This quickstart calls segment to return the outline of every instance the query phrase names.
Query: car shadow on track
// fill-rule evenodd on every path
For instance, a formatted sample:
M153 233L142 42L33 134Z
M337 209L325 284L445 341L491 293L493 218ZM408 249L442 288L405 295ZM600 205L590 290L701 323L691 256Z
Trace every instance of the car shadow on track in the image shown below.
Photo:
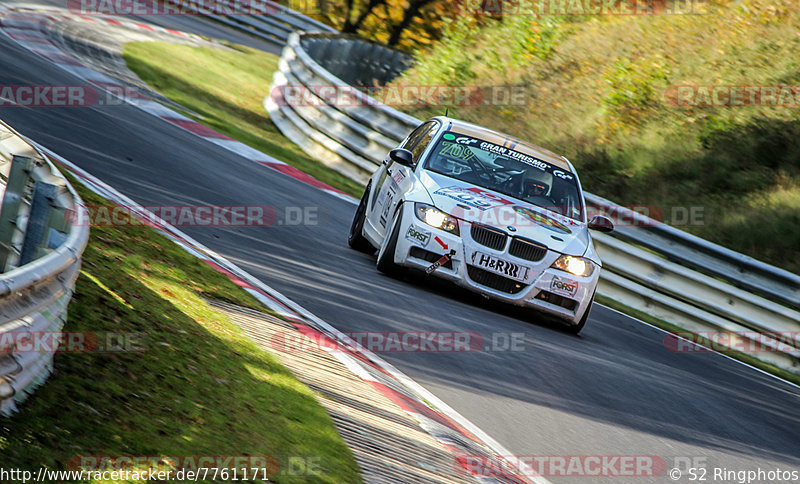
M535 312L485 298L449 282L414 270L404 272L398 277L369 278L375 286L373 293L405 296L417 302L416 315L427 319L417 327L469 329L488 336L492 331L524 332L524 350L515 352L485 352L438 354L382 355L429 388L447 388L447 394L478 397L478 402L456 405L470 419L469 409L478 409L472 418L481 423L486 406L503 401L504 412L521 426L546 433L558 428L589 427L572 438L567 435L556 449L594 448L602 443L605 452L648 452L664 456L666 452L709 455L709 463L738 467L753 459L800 465L799 441L791 430L798 393L773 379L711 353L693 354L672 352L665 346L664 333L604 307L595 305L584 333L577 337L567 333L558 321ZM355 272L376 271L374 256L359 254L349 258ZM542 448L536 441L513 443L517 432L506 436L499 429L494 437L511 441L510 448ZM433 295L423 300L412 288ZM424 305L442 305L442 309L429 316L435 309Z
M577 338L581 336L569 333L566 324L555 317L531 308L525 308L496 300L484 295L456 285L448 281L416 269L404 268L398 276L384 276L400 282L413 285L413 286L468 305L539 326L564 333Z

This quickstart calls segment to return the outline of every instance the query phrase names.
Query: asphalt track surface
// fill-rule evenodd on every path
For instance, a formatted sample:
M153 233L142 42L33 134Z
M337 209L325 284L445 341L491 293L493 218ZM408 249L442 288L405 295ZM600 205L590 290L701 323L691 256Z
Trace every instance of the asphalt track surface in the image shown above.
M233 154L129 105L79 108L0 108L0 117L27 136L67 158L143 205L267 205L276 207L281 222L286 206L312 207L318 214L316 225L275 224L269 227L181 227L184 231L343 331L476 331L490 342L493 334L523 333L522 351L486 351L463 353L382 353L383 357L472 421L516 455L654 455L663 458L668 470L681 458L696 458L707 467L710 482L714 466L736 471L763 469L800 469L799 389L713 353L676 353L666 349L664 333L596 304L582 336L571 336L539 318L418 277L393 279L377 273L372 257L352 251L346 246L346 235L355 206ZM24 49L5 36L0 36L0 85L61 85L85 83ZM551 477L554 482L595 482L603 479ZM198 32L205 23L192 18L180 27ZM672 482L666 475L629 482Z

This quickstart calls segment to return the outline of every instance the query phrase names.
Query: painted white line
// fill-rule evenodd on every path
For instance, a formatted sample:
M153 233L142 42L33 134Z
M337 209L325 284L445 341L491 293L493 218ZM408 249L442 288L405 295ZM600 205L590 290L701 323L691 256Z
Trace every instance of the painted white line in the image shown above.
M57 62L37 50L38 44L18 40L1 28L6 36L21 46L66 71L78 77L107 92L114 97L153 116L169 123L194 135L218 145L249 160L260 164L270 169L281 172L287 176L303 183L309 184L304 180L269 165L290 165L267 154L254 149L238 141L229 139L223 139L213 136L204 136L170 120L184 121L206 129L211 129L195 121L152 100L132 99L109 90L107 84L119 85L125 93L125 86L120 85L117 81L104 74L84 65L67 52L58 51L67 58L74 59L79 65ZM358 203L351 196L340 192L332 187L328 189L317 186L319 190L351 203ZM0 11L11 10L10 6L0 5ZM37 25L39 29L46 28L47 21ZM135 24L129 25L129 27L142 28ZM50 8L49 10L56 12L60 9ZM197 38L191 34L189 38ZM297 170L307 176L311 176Z
M539 476L528 466L477 426L391 364L361 346L347 335L326 322L292 300L178 229L168 224L131 199L56 153L27 139L30 143L57 160L73 172L79 174L79 179L91 190L113 201L120 202L140 213L149 213L148 218L157 221L162 228L190 244L194 250L189 253L202 252L199 258L211 260L255 287L268 294L303 318L326 330L354 348L388 373L403 386L407 388L423 403L454 421L480 439L491 452L514 465L521 475L538 484L549 484L547 480ZM364 370L356 371L357 364L344 351L330 352L355 372L359 376L364 376ZM248 291L268 307L277 309L286 316L286 311L257 291ZM187 248L177 240L172 239L182 247ZM373 380L367 375L366 381Z
M692 344L706 348L711 352L732 361L747 367L760 373L800 390L800 386L771 373L730 356L706 346L702 345L697 342L689 340L664 329L625 313L616 309L599 303L594 303L599 306L644 325L655 329L663 333Z
M476 425L464 417L440 399L382 358L364 348L351 338L290 299L176 228L170 226L153 215L170 232L192 245L195 250L189 250L196 256L198 248L203 254L252 285L269 294L297 314L329 332L354 348L384 370L429 406L457 423L482 441L489 450L512 463L523 476L530 478L538 484L544 484L550 482L536 475L534 471ZM141 212L147 212L143 207L106 184L55 153L43 147L38 147L76 172L82 175L81 180L89 179L89 187L110 199L116 199ZM199 137L218 145L253 161L253 158L280 164L285 163L233 140L221 140L192 133ZM285 314L285 310L256 291L248 291L269 307ZM353 204L357 204L357 200L323 189L319 190L332 194ZM141 110L160 118L163 117L150 112L143 104L128 102ZM170 111L170 117L181 118L185 117L167 108L160 107L159 112ZM74 73L84 67L56 65ZM102 76L104 83L108 77L88 68L84 72ZM340 359L352 359L342 352L337 352ZM350 361L341 361L351 367L359 366ZM10 36L8 37L27 48L28 47ZM92 81L86 74L79 77Z

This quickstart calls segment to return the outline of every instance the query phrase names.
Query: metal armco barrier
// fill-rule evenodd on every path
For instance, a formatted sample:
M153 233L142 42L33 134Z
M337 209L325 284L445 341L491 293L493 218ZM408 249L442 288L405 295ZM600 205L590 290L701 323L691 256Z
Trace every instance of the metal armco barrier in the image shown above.
M742 334L732 347L761 348L753 356L780 368L800 374L800 351L793 346L796 336L789 344L774 332L800 332L800 277L704 240L587 193L586 198L590 211L625 217L633 223L618 227L612 236L597 234L593 238L605 265L598 292L622 303L696 333L733 332ZM377 49L358 48L359 59L342 62L335 57L353 53L353 38L328 34L295 32L288 37L270 93L264 98L264 106L279 129L308 153L354 180L365 182L384 157L421 121L370 98L324 67L378 64L384 72L401 72L407 64L401 56L392 57ZM319 90L319 86L332 86L360 101L338 105ZM299 102L291 98L299 87L306 98ZM378 61L365 59L372 54ZM357 85L370 85L361 80Z
M363 70L375 73L374 78L391 79L408 66L409 58L388 48L380 48L367 41L358 41L348 36L341 39L344 45L339 49L326 45L339 41L339 36L333 34L293 33L283 51L270 93L264 100L264 105L274 122L285 135L309 153L346 176L365 183L378 164L420 121L415 118L383 105L363 93L324 68L306 49L310 48L316 55L349 55L356 41L365 46L357 49L361 52ZM350 98L352 102L331 104L322 89L335 88L337 98ZM365 58L366 53L371 53L386 61L378 64ZM332 59L322 61L329 65L349 65ZM301 102L294 102L292 96L302 97ZM367 75L361 74L362 83L366 84Z
M585 193L587 204L598 212L631 221L627 226L618 227L613 234L617 237L647 248L663 255L670 260L705 274L722 279L731 284L771 300L796 309L800 309L800 276L715 244L616 204L596 195Z
M79 273L82 253L88 241L89 229L88 224L72 222L86 220L84 207L77 194L55 167L33 146L6 124L0 121L0 177L5 183L0 214L0 287L0 413L8 414L16 410L16 405L43 383L51 371L54 351L53 337L58 335L66 320L67 308ZM46 344L36 344L36 335L48 335Z
M197 13L234 28L244 30L248 33L274 43L281 44L285 43L292 32L296 30L305 31L334 32L333 28L289 8L272 1L244 2L237 0L220 0L215 4L217 8L212 11L206 8L209 2L190 0L168 0L169 3L179 8Z

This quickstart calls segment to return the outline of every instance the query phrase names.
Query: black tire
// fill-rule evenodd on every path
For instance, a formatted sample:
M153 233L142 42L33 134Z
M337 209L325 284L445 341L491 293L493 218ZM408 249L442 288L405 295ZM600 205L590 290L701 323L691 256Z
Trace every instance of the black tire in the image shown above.
M582 330L585 326L590 312L592 307L596 290L596 288L589 302L588 306L580 320L577 325L570 325L566 326L566 331L577 336Z
M348 245L353 249L361 252L370 254L374 253L375 249L367 239L363 235L363 229L370 190L371 186L371 181L366 188L355 213L350 229L348 239Z
M393 221L392 228L387 237L387 240L385 248L382 253L379 254L376 266L379 271L387 275L396 276L401 272L400 268L394 261L400 225L402 220L402 205L401 208L397 211Z

